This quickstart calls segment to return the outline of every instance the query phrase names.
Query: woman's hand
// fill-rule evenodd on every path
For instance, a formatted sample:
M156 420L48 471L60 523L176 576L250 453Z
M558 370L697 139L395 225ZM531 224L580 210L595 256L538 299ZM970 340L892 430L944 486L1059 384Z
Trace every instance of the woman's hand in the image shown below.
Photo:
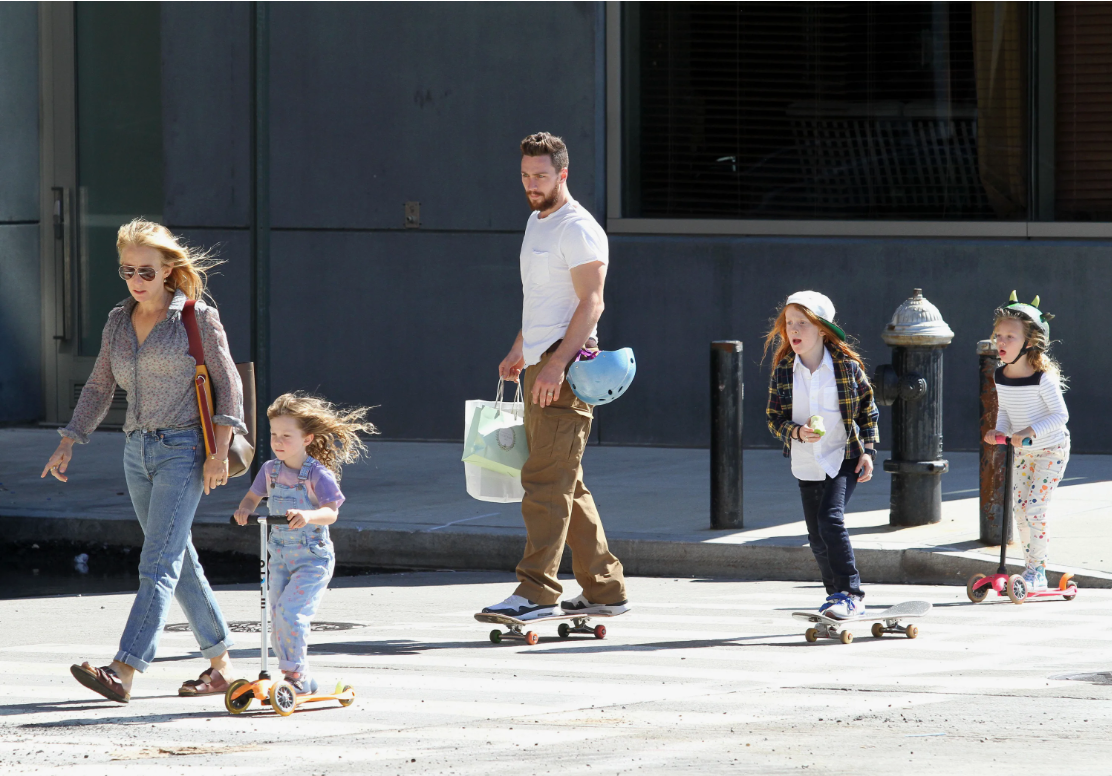
M309 523L304 510L296 509L291 509L286 511L286 517L288 521L288 527L291 529L297 529L303 527Z
M869 481L873 477L874 463L873 457L867 454L862 454L855 471L858 475L857 482L862 483Z
M224 459L215 458L210 456L206 459L203 470L204 488L205 495L207 495L218 486L226 484L228 479L228 462L226 458Z
M46 464L40 478L44 478L49 473L62 482L69 481L65 474L72 456L72 447L74 442L71 438L65 437L59 444L57 448Z

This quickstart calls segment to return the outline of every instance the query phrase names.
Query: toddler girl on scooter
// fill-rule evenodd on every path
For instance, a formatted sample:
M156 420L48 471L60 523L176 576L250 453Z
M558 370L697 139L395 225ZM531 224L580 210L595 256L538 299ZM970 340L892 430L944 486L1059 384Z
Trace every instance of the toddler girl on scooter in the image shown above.
M1049 354L1049 322L1054 316L1038 310L1039 296L1030 304L1017 303L1014 290L1009 303L995 310L993 336L1003 365L995 371L995 384L999 407L995 429L986 432L985 441L994 445L997 432L1009 436L1014 449L1013 492L1013 512L1026 557L1025 582L1029 590L1045 590L1047 586L1045 567L1048 555L1047 509L1051 498L1064 474L1070 451L1070 435L1066 426L1068 413L1063 396L1064 379L1056 361ZM1023 446L1024 439L1030 439L1029 446Z
M363 420L368 408L341 410L322 399L298 393L287 393L277 398L266 411L271 431L270 442L275 458L263 464L250 489L233 516L243 526L265 495L271 517L286 517L287 525L273 525L269 535L269 593L273 626L272 645L286 680L299 695L316 693L318 684L308 673L307 644L310 625L334 572L335 554L328 527L337 520L339 509L345 499L337 484L342 464L353 462L367 451L358 433L378 433L373 424Z
M801 291L788 297L765 339L764 353L775 347L766 414L770 431L783 443L784 456L791 458L792 473L798 479L809 542L828 595L818 613L840 620L861 616L865 612L864 595L843 513L857 484L871 480L878 439L878 412L861 356L847 343L845 332L834 323L835 307L829 298L815 291Z

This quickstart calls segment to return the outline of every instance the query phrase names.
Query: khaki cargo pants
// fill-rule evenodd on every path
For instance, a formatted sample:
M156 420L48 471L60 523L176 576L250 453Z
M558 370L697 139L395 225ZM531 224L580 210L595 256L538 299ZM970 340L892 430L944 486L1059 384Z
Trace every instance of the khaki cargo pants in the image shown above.
M562 588L557 575L565 544L571 548L574 575L587 599L593 604L613 604L626 600L622 564L609 550L603 527L591 494L584 485L581 462L592 423L592 407L576 398L566 382L561 386L559 399L544 409L531 403L531 393L538 374L550 357L547 353L538 363L524 372L525 428L530 455L520 475L525 494L522 503L522 513L527 532L527 542L523 558L517 567L518 587L515 593L539 604L550 605L558 603Z

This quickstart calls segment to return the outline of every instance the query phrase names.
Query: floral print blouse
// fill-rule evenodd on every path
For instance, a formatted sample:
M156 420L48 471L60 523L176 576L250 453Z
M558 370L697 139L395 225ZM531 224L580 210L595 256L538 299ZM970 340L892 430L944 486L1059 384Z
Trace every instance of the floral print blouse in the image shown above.
M199 410L193 379L197 362L189 355L188 335L180 316L187 298L184 292L177 289L164 319L155 325L141 347L138 343L131 315L137 303L131 296L111 310L103 331L101 347L92 372L82 390L70 423L58 433L83 444L104 419L111 405L116 385L127 391L127 405L124 431L192 428L200 425ZM216 309L198 300L195 309L207 366L212 383L215 403L214 424L232 426L236 433L244 434L242 385L228 346L227 339Z

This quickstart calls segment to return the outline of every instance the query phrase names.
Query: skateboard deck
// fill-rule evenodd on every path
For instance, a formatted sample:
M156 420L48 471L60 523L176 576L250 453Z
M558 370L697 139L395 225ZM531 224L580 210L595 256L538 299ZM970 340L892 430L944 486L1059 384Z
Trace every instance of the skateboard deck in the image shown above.
M480 622L507 626L507 631L494 630L490 632L489 637L492 643L499 643L504 639L524 639L528 645L535 645L539 640L538 633L529 629L534 623L561 621L557 631L560 638L567 638L573 633L591 634L600 639L605 638L607 630L605 625L599 624L591 627L586 624L592 619L616 617L626 613L611 614L597 613L572 613L555 615L527 620L522 620L505 615L482 612L474 614L475 619Z
M813 642L820 638L838 639L847 644L853 640L853 633L849 628L854 624L872 622L871 633L876 639L887 633L899 633L913 639L918 636L918 628L914 625L902 625L900 621L925 616L932 609L932 604L925 601L906 601L881 611L869 612L860 617L842 620L832 618L813 612L792 612L793 618L812 623L816 626L807 630L806 637L808 641Z

